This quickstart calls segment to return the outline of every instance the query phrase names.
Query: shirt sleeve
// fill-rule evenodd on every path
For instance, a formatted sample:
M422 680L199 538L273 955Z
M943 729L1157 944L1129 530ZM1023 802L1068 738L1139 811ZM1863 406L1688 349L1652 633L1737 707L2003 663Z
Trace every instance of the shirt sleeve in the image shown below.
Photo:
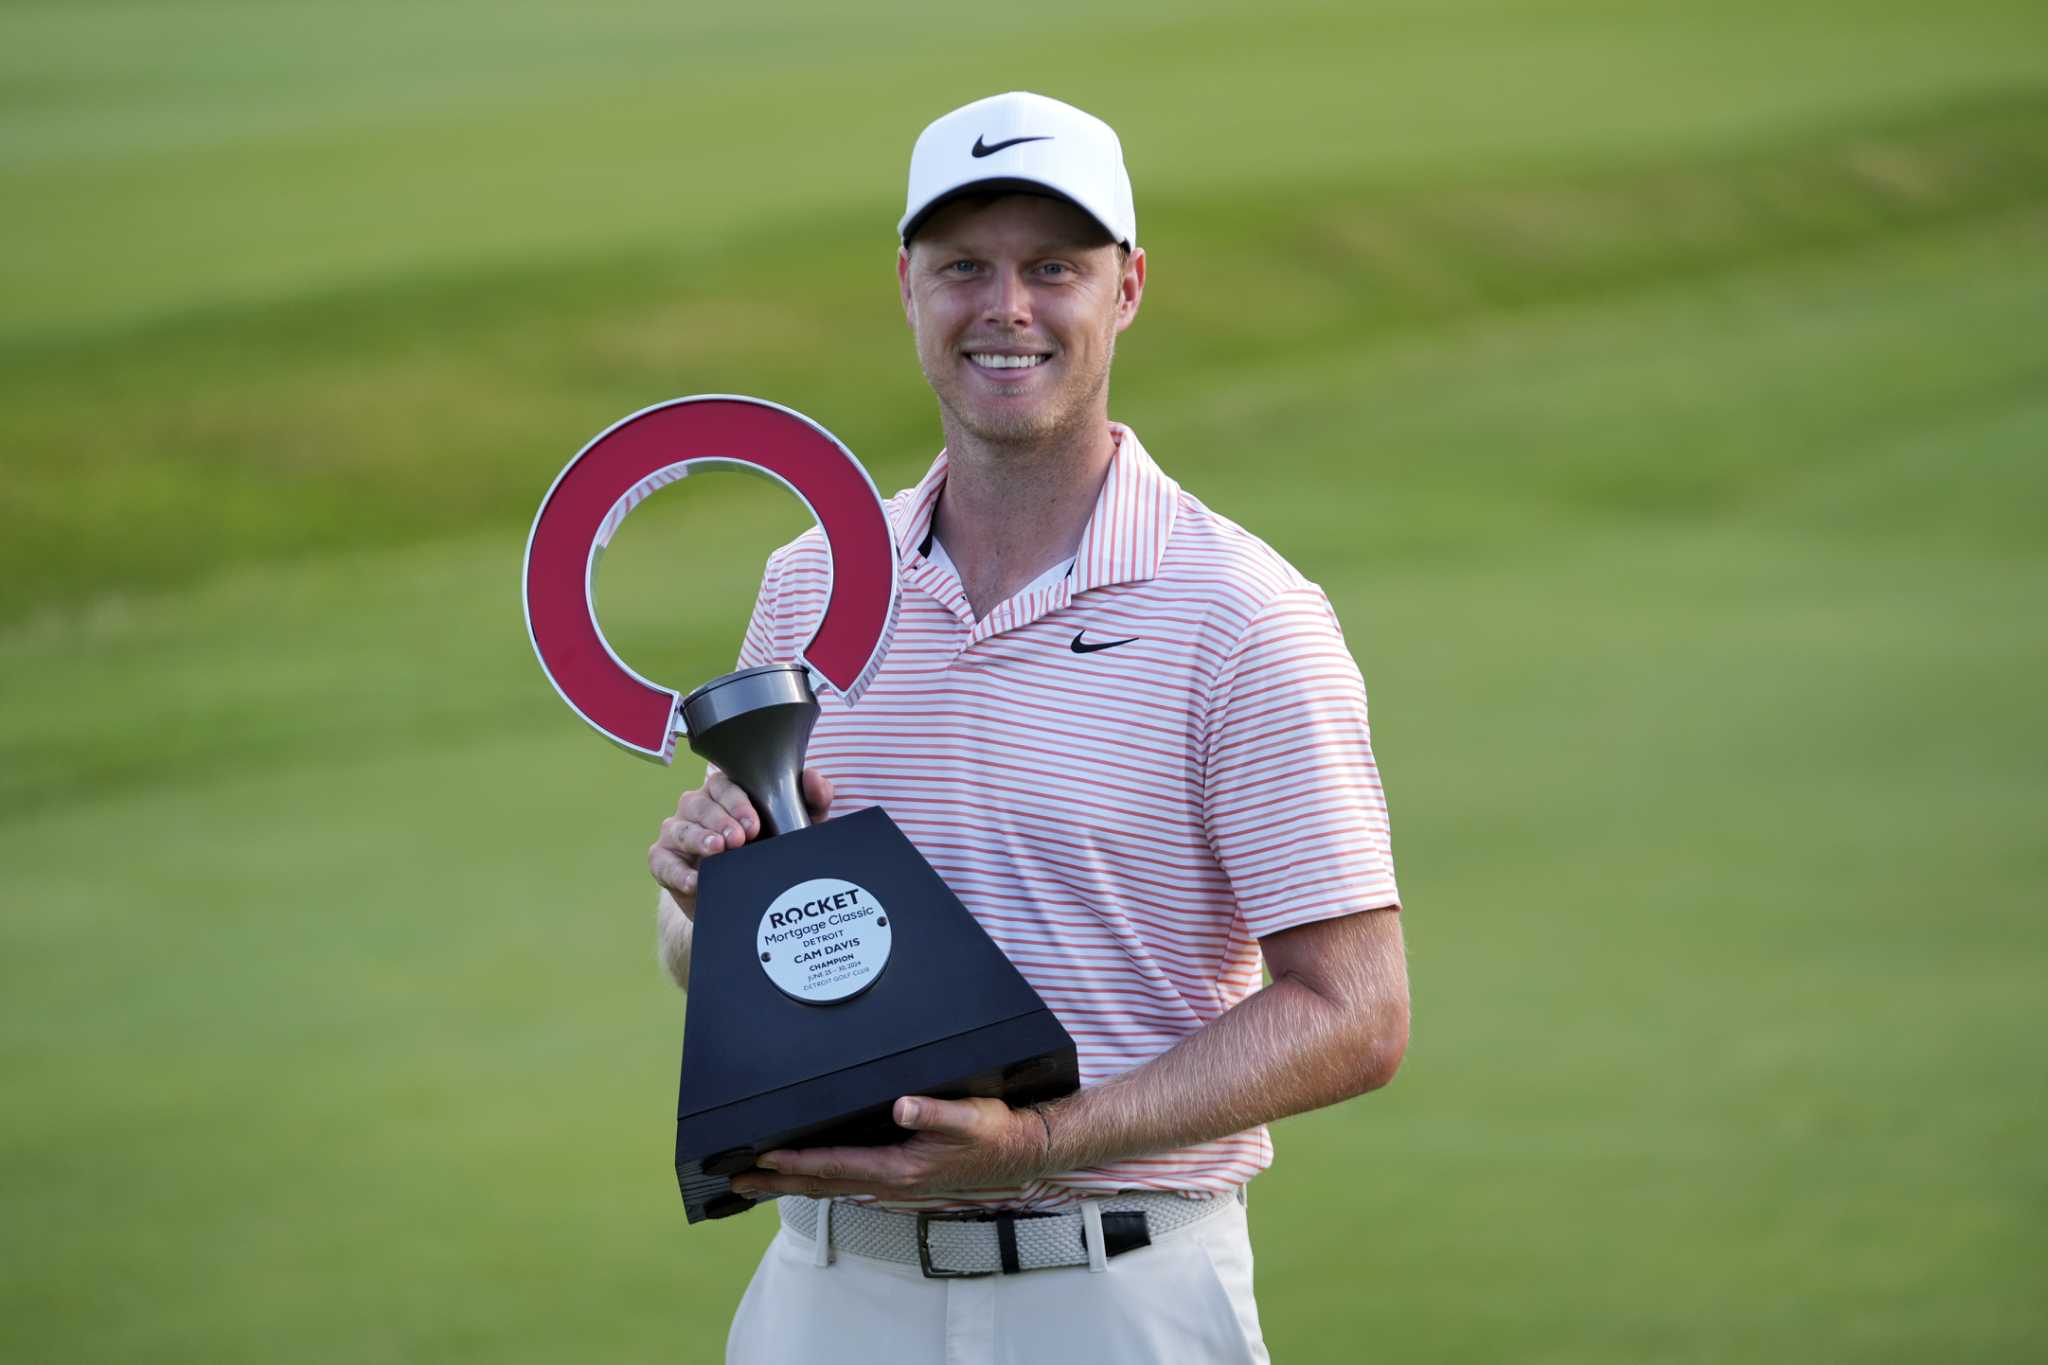
M1280 594L1253 618L1220 667L1209 703L1203 757L1205 823L1209 842L1232 887L1240 913L1253 937L1360 911L1400 906L1390 849L1388 809L1371 744L1364 684L1325 594L1311 583Z

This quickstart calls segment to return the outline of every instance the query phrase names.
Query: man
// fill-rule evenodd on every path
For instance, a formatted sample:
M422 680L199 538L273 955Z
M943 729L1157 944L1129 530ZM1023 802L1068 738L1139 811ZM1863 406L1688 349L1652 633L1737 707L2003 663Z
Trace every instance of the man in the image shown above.
M901 613L888 659L856 708L823 698L805 796L820 812L883 805L1076 1037L1083 1089L1024 1111L993 1101L902 1097L893 1116L913 1136L899 1146L769 1153L734 1188L778 1200L783 1226L741 1304L727 1349L731 1361L1264 1361L1241 1192L1272 1157L1264 1124L1383 1086L1407 1045L1408 993L1384 802L1368 737L1364 689L1324 596L1268 547L1178 488L1107 410L1113 345L1138 314L1147 276L1120 145L1106 123L1045 97L1010 93L963 107L930 125L915 144L897 268L900 298L939 411L946 445L925 480L888 504L903 558ZM664 821L649 864L660 886L663 960L685 983L698 862L759 833L747 797L715 771ZM771 556L740 659L745 667L793 658L821 611L830 568L815 531Z

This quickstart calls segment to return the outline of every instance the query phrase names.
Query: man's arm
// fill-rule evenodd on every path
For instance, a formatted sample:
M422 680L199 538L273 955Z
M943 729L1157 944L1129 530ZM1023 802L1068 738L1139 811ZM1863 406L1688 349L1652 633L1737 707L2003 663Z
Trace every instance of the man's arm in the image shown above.
M1404 1054L1409 1033L1409 998L1400 914L1383 909L1326 920L1275 933L1261 943L1273 981L1151 1062L1050 1106L1053 1170L1087 1167L1199 1143L1355 1097L1391 1082Z
M1347 915L1277 932L1260 941L1273 981L1153 1060L1097 1086L1031 1109L1014 1110L996 1100L899 1099L893 1117L915 1134L908 1142L880 1148L822 1148L764 1154L762 1168L735 1179L735 1188L748 1193L919 1195L1016 1184L1042 1175L1182 1148L1362 1094L1390 1082L1405 1052L1409 1027L1409 994L1399 911L1390 908Z
M658 960L669 976L680 988L687 989L693 941L693 919L680 907L672 894L664 887L657 892L657 940Z

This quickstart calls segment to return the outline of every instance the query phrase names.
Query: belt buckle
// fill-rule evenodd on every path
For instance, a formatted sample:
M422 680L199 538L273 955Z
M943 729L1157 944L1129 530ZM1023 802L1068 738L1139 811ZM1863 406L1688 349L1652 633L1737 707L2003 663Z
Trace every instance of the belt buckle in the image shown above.
M921 1271L925 1278L938 1279L987 1277L998 1272L942 1269L934 1266L929 1241L929 1226L934 1221L959 1222L988 1221L989 1215L982 1211L947 1212L943 1211L919 1211L916 1216L916 1244Z

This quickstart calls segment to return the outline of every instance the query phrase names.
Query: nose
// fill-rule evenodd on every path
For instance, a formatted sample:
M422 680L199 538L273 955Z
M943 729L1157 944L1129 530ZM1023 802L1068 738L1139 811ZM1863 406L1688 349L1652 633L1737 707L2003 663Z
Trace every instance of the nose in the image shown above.
M992 273L992 281L984 314L986 322L999 326L1017 328L1029 326L1031 319L1029 291L1023 273L1018 270L1001 270Z

